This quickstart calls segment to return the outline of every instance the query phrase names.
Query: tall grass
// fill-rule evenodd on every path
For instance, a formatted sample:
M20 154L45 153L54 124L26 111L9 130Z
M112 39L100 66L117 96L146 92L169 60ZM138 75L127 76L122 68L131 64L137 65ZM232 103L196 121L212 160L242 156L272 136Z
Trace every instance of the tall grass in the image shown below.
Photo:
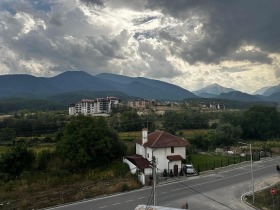
M131 174L127 165L121 162L113 162L108 168L87 170L73 173L73 172L64 173L54 172L35 173L31 172L25 172L17 179L4 183L3 181L0 185L0 202L4 205L0 205L0 209L36 209L79 200L92 197L140 188L141 185L137 178Z

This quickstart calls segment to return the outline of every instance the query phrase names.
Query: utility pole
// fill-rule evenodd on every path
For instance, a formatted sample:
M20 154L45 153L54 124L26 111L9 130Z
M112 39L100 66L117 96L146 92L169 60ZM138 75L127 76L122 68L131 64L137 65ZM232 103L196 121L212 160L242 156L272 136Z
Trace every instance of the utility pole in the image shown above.
M156 206L156 160L155 156L152 156L152 163L153 169L152 167L153 177L153 205Z

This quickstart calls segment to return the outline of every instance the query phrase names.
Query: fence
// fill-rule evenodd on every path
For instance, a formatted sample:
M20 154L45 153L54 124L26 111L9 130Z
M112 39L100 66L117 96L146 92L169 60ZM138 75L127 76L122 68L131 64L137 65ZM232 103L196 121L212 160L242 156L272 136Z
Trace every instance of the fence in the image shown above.
M198 173L201 172L210 170L214 170L214 169L223 167L251 160L251 156L252 155L248 154L244 156L236 155L232 155L224 157L221 157L220 160L210 161L201 162L195 163L193 165L195 169ZM254 161L258 161L262 158L267 157L271 157L271 154L269 153L258 152L254 152L252 156L252 160Z

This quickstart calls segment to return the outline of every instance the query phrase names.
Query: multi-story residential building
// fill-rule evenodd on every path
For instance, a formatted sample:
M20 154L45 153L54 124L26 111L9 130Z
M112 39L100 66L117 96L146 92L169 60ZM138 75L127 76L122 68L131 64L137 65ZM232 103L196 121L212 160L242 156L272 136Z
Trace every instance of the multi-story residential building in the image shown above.
M69 115L76 115L80 114L85 115L106 114L110 113L112 108L118 104L120 100L118 98L114 97L109 97L105 98L97 98L93 100L85 99L82 100L74 104L70 104L69 109Z

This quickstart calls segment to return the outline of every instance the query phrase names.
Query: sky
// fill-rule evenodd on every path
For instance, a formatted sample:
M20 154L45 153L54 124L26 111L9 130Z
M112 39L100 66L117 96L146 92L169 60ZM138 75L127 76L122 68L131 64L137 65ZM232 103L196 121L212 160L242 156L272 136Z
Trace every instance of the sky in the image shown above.
M105 72L134 77L144 77L163 81L177 85L190 91L194 91L215 83L244 92L251 93L263 87L274 86L280 84L280 0L275 0L0 0L0 75L11 74L29 74L40 77L51 77L66 71L84 71L94 75Z

